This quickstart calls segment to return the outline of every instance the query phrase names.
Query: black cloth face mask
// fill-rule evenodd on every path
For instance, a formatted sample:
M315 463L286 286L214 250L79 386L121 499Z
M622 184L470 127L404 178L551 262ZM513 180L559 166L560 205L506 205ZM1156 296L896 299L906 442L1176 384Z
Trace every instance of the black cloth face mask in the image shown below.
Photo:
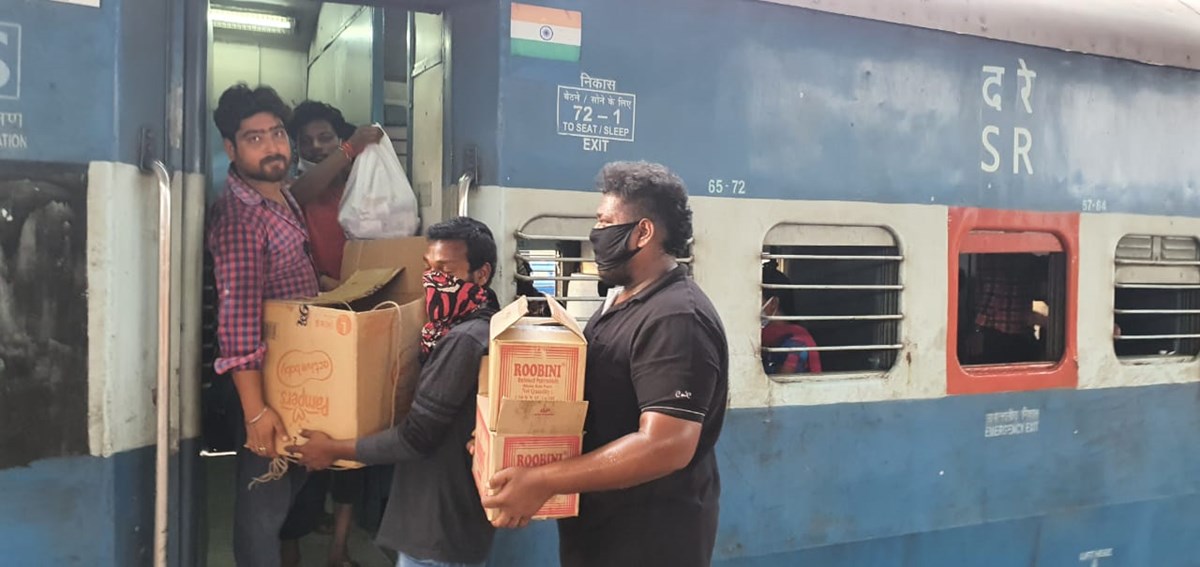
M609 271L620 267L626 263L641 250L641 248L627 249L627 241L641 220L629 223L613 225L602 228L595 228L591 230L589 238L594 250L596 265L600 271Z

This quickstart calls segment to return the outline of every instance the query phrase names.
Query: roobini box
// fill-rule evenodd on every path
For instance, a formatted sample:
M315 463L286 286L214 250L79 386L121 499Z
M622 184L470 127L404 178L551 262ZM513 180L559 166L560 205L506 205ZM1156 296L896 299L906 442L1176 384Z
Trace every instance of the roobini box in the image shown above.
M588 405L586 401L574 402L549 401L506 400L502 403L496 420L489 423L484 414L489 404L487 394L481 394L478 398L474 453L472 469L480 494L488 494L485 484L496 472L513 466L526 467L539 466L581 455L583 427ZM552 496L531 519L550 519L578 516L579 497L578 493ZM489 520L495 520L496 510L485 508Z
M522 296L493 316L490 322L490 342L487 369L487 384L481 384L481 393L486 392L488 405L483 408L485 420L490 424L496 424L502 401L507 400L582 402L587 351L587 342L577 322L553 298L547 297L551 318L528 317L528 299Z

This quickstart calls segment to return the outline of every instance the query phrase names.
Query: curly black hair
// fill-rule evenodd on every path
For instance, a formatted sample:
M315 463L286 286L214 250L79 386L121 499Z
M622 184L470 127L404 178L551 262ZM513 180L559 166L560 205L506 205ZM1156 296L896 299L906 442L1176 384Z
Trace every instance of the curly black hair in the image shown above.
M309 100L305 100L294 109L292 118L287 127L289 134L293 140L298 139L301 131L306 126L312 122L322 120L329 123L338 137L347 141L355 132L356 127L346 121L341 111L335 107L326 103Z
M238 83L224 91L213 114L214 121L223 138L236 144L236 135L243 120L262 112L268 112L273 114L286 124L291 118L292 113L290 107L282 100L274 89L268 86L262 86L252 89L245 83Z
M659 227L665 229L666 235L662 244L666 252L676 257L688 257L689 240L693 237L692 212L688 204L688 195L683 181L664 165L642 161L634 162L613 162L605 165L599 174L597 183L602 194L618 196L623 203L633 206L642 217L649 218Z
M431 241L461 241L466 243L469 267L472 272L479 269L484 265L489 263L492 267L492 275L494 276L497 260L497 248L493 234L486 224L468 217L457 217L429 226L426 232L427 239ZM490 277L486 285L490 285L491 281Z

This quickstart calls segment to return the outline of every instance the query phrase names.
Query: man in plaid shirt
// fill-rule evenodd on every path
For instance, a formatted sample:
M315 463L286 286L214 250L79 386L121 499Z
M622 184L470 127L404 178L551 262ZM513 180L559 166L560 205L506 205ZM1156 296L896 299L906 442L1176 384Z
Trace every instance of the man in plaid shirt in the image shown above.
M1041 359L1040 346L1034 332L1035 315L1032 308L1034 300L1040 296L1037 264L1029 254L982 254L978 260L978 272L972 289L974 310L973 331L975 335L969 343L968 364L995 364L1034 361Z
M207 242L212 257L219 300L217 333L220 354L215 363L215 372L230 375L237 390L244 424L244 446L237 455L237 493L234 524L234 553L238 566L273 567L281 565L280 538L297 539L307 530L289 536L283 529L294 499L308 476L304 468L292 467L283 479L250 487L251 480L268 472L271 460L277 456L275 439L287 436L278 414L264 403L262 368L265 346L262 334L262 309L264 300L316 296L319 284L309 251L308 234L299 207L287 189L286 181L291 157L290 142L285 126L291 111L271 87L250 88L241 83L224 92L213 115L231 162L226 189L211 210Z

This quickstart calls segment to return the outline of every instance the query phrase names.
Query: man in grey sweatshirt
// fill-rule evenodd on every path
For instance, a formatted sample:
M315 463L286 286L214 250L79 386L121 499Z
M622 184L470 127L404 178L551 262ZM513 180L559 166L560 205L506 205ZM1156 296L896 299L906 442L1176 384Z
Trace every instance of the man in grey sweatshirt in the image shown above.
M396 463L389 499L377 540L380 545L400 552L398 567L484 565L490 550L494 529L487 520L471 473L470 457L464 448L474 431L478 377L482 357L487 354L490 319L498 307L489 287L497 255L493 234L482 222L461 217L428 227L429 246L425 258L428 270L424 275L429 320L422 332L423 364L412 409L403 422L390 429L359 439L335 440L320 432L305 431L306 444L287 448L301 455L301 463L313 470L327 469L334 460L344 459L373 464Z

